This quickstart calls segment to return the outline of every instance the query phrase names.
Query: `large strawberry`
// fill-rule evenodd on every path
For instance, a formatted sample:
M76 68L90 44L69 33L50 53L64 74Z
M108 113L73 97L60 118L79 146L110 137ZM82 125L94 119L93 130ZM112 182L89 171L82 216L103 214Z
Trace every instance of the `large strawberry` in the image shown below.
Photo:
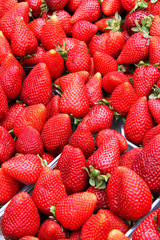
M24 236L30 235L33 236L37 234L40 224L40 217L38 213L38 211L32 199L28 193L24 192L17 194L11 201L7 207L1 220L1 230L3 235L7 238L15 239L20 238Z
M49 167L45 166L38 179L32 193L32 198L40 212L41 212L47 215L51 215L50 211L50 207L54 205L55 207L59 201L63 198L67 196L65 189L63 185L61 175L59 170L51 170Z
M10 53L11 53L11 48L9 43L3 34L2 30L1 32L0 30L0 65L2 61L6 56L7 55Z
M151 209L152 201L151 193L148 186L140 176L132 170L128 168L124 167L118 167L112 174L107 186L107 196L108 200L109 208L113 213L125 219L136 220L148 213Z

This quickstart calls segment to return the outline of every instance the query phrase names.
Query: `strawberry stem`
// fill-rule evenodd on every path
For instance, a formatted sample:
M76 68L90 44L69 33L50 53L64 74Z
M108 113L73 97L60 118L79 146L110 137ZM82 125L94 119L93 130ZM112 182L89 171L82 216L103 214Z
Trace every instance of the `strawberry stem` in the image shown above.
M55 218L55 211L56 207L55 206L51 206L50 209L50 211L53 215Z
M39 158L41 162L42 167L45 168L43 167L47 166L47 161L42 159L38 153L37 155Z

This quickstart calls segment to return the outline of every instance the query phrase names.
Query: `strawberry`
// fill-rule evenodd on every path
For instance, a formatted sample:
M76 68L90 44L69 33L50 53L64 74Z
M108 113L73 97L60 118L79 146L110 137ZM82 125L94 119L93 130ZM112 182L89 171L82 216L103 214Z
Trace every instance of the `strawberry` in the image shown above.
M48 69L45 63L39 63L33 68L23 83L20 95L20 98L22 102L28 104L28 105L32 105L40 103L42 103L45 105L47 105L51 99L52 97L52 86L51 77Z
M30 23L29 22L29 6L27 2L23 2L15 5L16 6L12 8L4 14L4 15L0 20L0 28L4 35L8 40L11 40L11 37L13 30L15 24L14 23L16 17L19 16L23 18L26 24Z
M157 16L154 16L151 27L150 28L150 36L156 36L160 37L160 25L159 27L160 23L160 16L159 15L155 15Z
M159 98L157 99L150 99L148 102L149 109L154 120L157 124L160 124L160 100Z
M49 167L45 166L40 175L33 190L32 194L32 198L40 212L41 212L47 215L51 215L50 211L50 207L54 205L55 207L59 201L63 198L67 196L65 189L63 185L61 175L59 170L51 170Z
M68 2L68 0L64 0L58 1L60 0L53 0L55 1L51 0L45 0L47 5L51 11L55 11L64 9L64 8Z
M144 136L146 132L150 130L153 126L153 123L151 115L149 111L149 110L146 97L141 97L132 105L126 119L124 127L125 135L127 139L137 145L141 144Z
M29 235L33 235L34 236L38 231L40 224L40 217L38 213L37 209L32 199L29 194L25 192L22 192L18 194L14 196L14 197L6 208L1 220L1 230L4 237L9 238L14 238L12 239L19 238Z
M119 216L125 219L134 220L132 221L137 220L149 212L151 208L152 202L151 192L150 192L149 188L142 178L136 173L132 170L128 168L124 167L118 167L112 174L109 180L107 187L107 195L109 207L110 211Z
M31 154L28 154L24 155L20 155L9 159L9 160L2 164L2 168L6 171L5 172L18 181L19 181L25 184L32 184L36 182L43 168L41 164L40 158L38 156Z
M72 26L70 22L71 18L71 16L68 12L64 10L61 10L56 12L57 17L63 28L63 29L67 36L71 37L72 35Z
M123 83L122 83L115 88L111 95L110 101L110 105L114 108L112 109L117 112L123 116L127 116L128 113L132 105L136 102L138 98L134 90L134 89L130 83L126 82L125 82Z
M73 48L74 49L70 49L68 55L66 63L66 66L69 72L87 71L91 70L90 69L91 63L90 57L86 43L84 41L80 41L80 42L76 44Z
M2 18L5 13L9 10L15 7L17 4L18 3L17 0L6 0L8 1L4 0L1 0L0 5L0 18Z
M93 75L94 77L95 72L94 65L93 57L89 58L91 59L91 64L89 72L89 78L87 79L90 79Z
M1 32L0 30L0 66L2 62L5 57L10 53L11 53L11 48L9 43L3 34L2 30Z
M19 239L20 240L40 240L36 237L32 236L25 236Z
M81 20L86 20L90 22L94 22L98 20L101 16L101 11L100 2L99 4L98 0L86 0L81 2L76 10L72 16L71 20L71 24L75 24L77 22Z
M41 8L42 4L44 1L42 3L42 0L26 0L26 3L27 1L30 9L31 9L31 13L33 17L38 18L36 17L40 17L42 9L41 11Z
M51 76L52 80L54 80L58 78L63 74L64 70L64 61L62 57L56 50L52 49L52 50L46 52L46 54L42 57L41 61L45 63L46 64Z
M36 105L29 106L21 110L17 116L15 120L14 127L14 132L17 137L18 137L22 130L27 126L31 126L36 129L40 132L42 129L45 123L46 119L46 107L42 104L34 104Z
M123 135L116 131L112 129L106 129L99 131L96 137L96 144L99 148L102 143L103 145L103 142L108 140L108 141L114 136L116 136L118 140L119 144L120 150L121 153L125 151L127 148L128 147L127 142Z
M146 240L158 239L157 240L160 238L160 234L158 228L158 224L156 218L156 217L159 213L159 211L160 209L158 209L154 211L147 216L135 230L133 233L132 239L135 240L141 239Z
M108 20L110 19L114 19L114 17L112 16L110 17L103 18L99 19L96 23L95 21L95 25L99 28L97 29L102 32L107 32L107 33L111 31L111 29L107 28L111 26L107 24Z
M142 143L144 148L150 141L150 140L158 134L160 134L160 124L158 125L157 125L149 130L145 135L143 139L143 142Z
M117 59L118 64L131 64L136 63L140 61L146 60L148 56L149 52L149 46L147 45L148 39L143 37L143 34L141 33L135 33L128 39L123 48L120 54Z
M55 216L57 220L61 223L62 227L66 228L70 230L77 230L81 228L82 226L86 221L92 214L95 208L95 207L97 200L95 194L86 192L78 192L80 193L75 193L63 198L57 203L55 211ZM78 222L77 220L78 218Z
M35 52L38 46L38 43L36 38L33 33L28 27L23 18L19 16L18 15L15 19L13 30L11 38L11 48L13 53L18 56L23 57L29 54L31 54Z
M113 230L109 232L107 240L129 240L129 238L125 236L122 232L116 229L113 229Z
M121 72L117 71L112 71L110 72L109 72L105 75L104 76L102 80L102 86L105 91L110 94L112 94L113 90L120 84L125 82L129 82L129 80L127 76L125 76L125 74Z
M53 116L60 113L59 104L60 106L60 97L59 95L55 95L47 105L47 120Z
M46 152L44 152L42 156L41 155L42 160L47 162L47 165L51 163L54 159L54 158L50 153Z
M93 107L95 103L96 103L101 100L102 100L103 96L102 89L102 78L101 74L97 72L95 75L90 78L86 85L86 89L89 100L90 107Z
M68 38L70 37L66 38L68 37L64 38L63 38L60 44L61 47L60 50L61 53L61 49L62 47L62 51L64 47L64 51L66 54L69 53L69 50L72 50L74 46L80 43L81 41L77 39L73 38ZM63 54L63 51L62 52Z
M75 11L82 1L83 0L68 0L67 6L67 10L71 13L74 13Z
M64 230L59 223L56 222L52 219L48 219L46 220L42 223L38 232L38 233L37 237L38 235L39 240L45 239L49 240L58 239L62 238L63 240L66 236L66 234Z
M132 164L132 168L137 174L143 178L143 179L147 184L152 192L159 192L160 190L160 183L159 185L160 173L159 169L160 163L159 153L160 139L160 134L158 134L150 140L150 141L137 156L134 160Z
M87 163L87 167L93 166L96 169L100 171L100 173L104 175L108 173L111 173L118 167L119 163L120 152L118 138L116 137L112 137L109 141L105 142L105 141L101 144L97 151L96 151L88 158Z
M79 123L77 129L74 131L69 140L69 145L73 146L73 147L81 149L81 150L86 158L87 158L94 152L95 146L94 139L88 125L87 124Z
M7 174L5 172L3 168L0 168L0 204L4 204L8 202L13 196L14 198L14 195L18 193L19 190L20 192L20 186L19 182L12 178Z
M106 53L106 41L108 40L109 34L107 33L101 33L103 34L92 36L94 37L90 40L89 47L91 56L92 56L97 52L101 52Z
M144 0L138 0L140 1L136 0L130 0L132 1L126 0L121 0L122 7L127 11L131 11L132 9L134 10L138 8L139 7L143 9L147 8L147 4L146 2L148 1Z
M79 230L75 231L72 231L70 235L69 239L76 240L81 240L81 231Z
M39 18L35 19L28 24L29 29L32 31L37 39L37 41L39 41L40 43L42 32L43 26L46 25L47 22L45 18Z
M94 67L96 72L100 72L102 75L103 76L109 72L113 71L117 71L117 67L118 68L116 60L111 56L106 53L102 52L95 52L93 55Z
M108 0L110 1L104 0L101 5L102 9L102 11L105 15L110 16L114 15L117 11L119 14L122 14L123 10L122 9L121 1L119 0Z
M43 149L43 144L40 133L37 130L30 126L27 126L27 127L23 129L18 138L16 141L16 149L18 153L27 154L35 154L35 155L39 154L40 156L42 155L44 150Z
M98 29L98 27L94 24L88 21L84 20L81 20L77 22L73 25L72 30L72 34L73 38L75 38L85 42L88 43L93 36L97 33Z
M152 2L153 1L148 2L147 11L148 11L152 14L155 15L159 15L160 13L160 1L158 0L159 1L154 2L156 1Z
M45 150L49 152L54 155L55 154L59 154L62 150L63 148L68 142L72 132L71 125L71 121L69 115L65 114L57 114L50 118L45 124L42 131L41 135L43 142Z
M0 108L0 118L4 117L7 113L8 111L8 105L7 98L6 94L5 94L3 89L0 83L0 99L1 103Z
M56 15L53 15L47 23L47 24L43 26L41 37L41 42L44 48L46 48L48 50L55 49L56 45L61 42L63 38L66 38L66 35L63 29L61 24L58 19Z
M90 109L88 113L83 119L82 123L88 124L89 127L92 133L95 133L106 128L110 128L112 124L113 117L113 113L109 108L108 106L104 105L96 105Z
M121 155L119 161L119 166L124 166L128 168L131 168L132 167L132 163L133 163L137 156L142 150L143 148L141 147L137 147L139 148L134 148L122 154Z
M46 53L46 51L43 47L39 46L38 45L36 52L32 55L28 55L25 59L24 57L21 61L22 66L34 66L41 62L42 62L42 57L43 59Z
M160 37L154 36L152 36L149 41L149 63L153 65L154 64L158 64L159 66L160 62L160 56L159 58L160 54L159 56L160 50Z
M151 93L153 85L157 82L160 77L160 73L158 69L156 67L152 66L141 66L137 67L133 75L133 86L138 97L141 97L146 96L146 97Z
M60 112L64 113L71 114L76 118L80 118L85 116L88 113L89 109L89 101L84 83L78 79L75 78L74 80L75 81L70 83L63 93L61 98L60 101Z

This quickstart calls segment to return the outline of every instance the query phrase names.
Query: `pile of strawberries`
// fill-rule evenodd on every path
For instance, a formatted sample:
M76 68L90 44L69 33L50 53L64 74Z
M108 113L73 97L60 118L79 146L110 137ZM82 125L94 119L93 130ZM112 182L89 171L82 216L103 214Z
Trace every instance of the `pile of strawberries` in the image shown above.
M150 212L152 204L152 196L157 197L160 190L160 17L160 0L104 0L100 2L96 0L0 0L0 152L0 204L3 205L10 201L1 220L1 229L3 236L9 239L34 240L59 240L63 239L82 240L128 240L125 234L136 221ZM154 212L148 215L138 228L134 232L132 240L141 240L160 239L160 208ZM125 137L113 129L113 125L119 118L123 119ZM25 192L19 192L25 184L36 184L31 195ZM53 161L61 153L55 170L51 170L47 165ZM128 146L127 140L138 146L134 149L127 151Z

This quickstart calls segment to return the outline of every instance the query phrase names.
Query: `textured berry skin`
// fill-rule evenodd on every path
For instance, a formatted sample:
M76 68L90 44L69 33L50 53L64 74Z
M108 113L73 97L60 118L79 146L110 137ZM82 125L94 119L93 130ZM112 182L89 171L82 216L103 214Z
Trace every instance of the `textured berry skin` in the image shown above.
M60 113L59 104L60 106L60 97L59 95L55 95L47 105L47 120L53 116Z
M107 195L109 207L110 211L119 216L125 219L136 220L148 213L151 209L152 201L151 193L148 186L140 176L132 170L128 168L124 167L118 167L112 174L107 186Z
M95 52L102 52L106 53L106 41L108 40L109 34L107 33L101 33L103 34L93 36L93 37L90 42L89 44L90 52L91 56L93 56Z
M121 0L122 7L127 11L130 11L134 8L137 1L138 0L130 0L132 1L126 0Z
M134 160L132 164L132 169L143 178L143 179L147 184L152 192L156 192L155 193L160 191L160 167L160 158L159 154L160 138L160 134L158 134L150 140L150 141L137 156Z
M14 197L15 193L16 195L19 190L20 190L20 186L19 182L12 178L7 174L5 173L4 169L0 168L0 204L4 204L8 202L12 197Z
M43 26L46 25L47 22L45 18L38 18L36 19L35 19L28 24L28 26L30 29L34 34L37 39L37 41L39 41L40 43L42 32Z
M36 17L40 17L41 11L42 0L26 0L28 3L30 9L32 9L32 13L31 11L33 17L38 18Z
M44 150L43 149L43 144L40 133L37 130L30 126L27 126L27 127L23 129L18 138L16 141L16 149L18 153L27 154L35 154L35 155L39 154L40 156L42 155Z
M141 239L144 240L151 240L153 239L158 240L160 238L160 234L158 228L158 224L154 217L154 216L159 214L160 209L157 209L147 216L143 221L136 229L133 234L132 239L135 240Z
M0 64L1 64L4 58L10 53L11 53L11 48L9 43L3 34L2 30L1 32L0 30Z
M46 50L40 46L38 46L36 51L30 58L30 54L29 57L23 58L21 61L22 66L34 66L41 62L42 62L42 58L45 56L46 52Z
M54 158L50 153L46 152L45 151L41 157L43 161L47 161L47 165L51 163L54 159Z
M143 139L143 142L142 143L144 148L150 141L150 140L158 134L160 134L160 124L158 125L157 125L150 129L145 135Z
M39 240L39 238L32 236L25 236L19 239L20 240Z
M122 154L121 155L119 161L119 166L124 166L128 168L131 168L132 166L132 164L137 156L141 151L143 148L141 147L137 148L134 148Z
M76 240L81 240L81 231L79 230L75 231L72 231L70 235L69 239Z
M110 32L110 29L105 29L110 26L107 24L107 20L110 19L114 19L113 15L112 17L103 18L99 19L96 23L95 21L95 25L99 28L97 29L102 32L108 32L106 33Z
M121 2L120 0L111 0L107 1L109 0L104 0L101 5L102 9L102 11L105 15L110 16L112 16L117 12L120 14L123 12Z
M74 13L75 11L82 1L83 0L69 0L67 5L67 9L70 13Z
M59 159L56 167L61 173L63 183L68 194L72 194L77 192L81 192L85 190L87 186L88 182L88 175L85 169L82 168L86 167L86 161L84 156L82 152L79 148L75 148L69 145L66 145L63 149L62 153Z
M123 48L120 54L117 59L117 63L120 64L131 64L136 63L140 61L146 60L148 56L149 52L149 46L147 45L148 39L144 38L142 33L135 33L128 39Z
M32 184L36 182L43 168L41 164L41 162L38 156L31 154L27 154L25 155L20 155L9 159L9 160L2 164L2 168L6 171L5 172L15 179L25 184Z
M142 143L143 138L146 132L150 130L153 126L153 123L151 115L148 108L147 99L146 97L141 97L132 105L126 119L124 127L125 135L128 140L138 145Z
M155 15L159 15L160 13L160 3L158 0L156 3L148 2L147 11L148 11L152 14Z
M38 233L37 237L38 235L39 240L45 240L43 239L47 240L60 239L60 238L64 239L66 237L66 233L65 232L59 223L56 222L52 219L48 219L46 220L42 223L38 232Z
M70 22L71 18L71 16L68 12L64 10L59 10L61 11L57 11L56 14L58 18L58 19L62 26L64 31L68 37L71 37L72 35L72 26Z
M160 26L159 28L160 20L160 16L159 15L155 15L157 16L154 16L150 30L150 36L156 36L160 37Z
M9 10L13 8L17 5L17 0L6 0L8 1L3 0L2 2L1 0L0 7L0 18L2 18L5 13Z
M107 198L106 189L100 189L90 186L86 191L86 192L90 192L95 194L97 198L97 203L95 207L95 209L96 213L99 209L107 209L108 207L108 203Z
M72 134L69 140L69 145L70 145L76 148L80 148L86 158L87 158L94 152L95 146L94 139L88 125L87 124L79 123L77 128Z
M112 124L113 117L113 113L109 108L108 106L104 105L96 105L90 109L88 113L83 119L82 123L88 124L89 127L92 133L95 133L106 128L110 128Z
M150 99L148 102L149 109L154 120L157 124L160 124L160 100L159 98L157 99Z
M40 224L40 219L37 208L36 207L29 194L25 192L24 192L17 194L11 201L7 207L1 220L1 230L3 235L7 238L20 238L27 235L31 235L34 236L37 232L39 228Z
M56 155L59 154L62 150L63 148L68 142L72 132L71 125L71 121L69 115L65 114L57 114L49 119L45 124L42 131L41 136L43 141L44 147L47 151L54 155L55 153Z
M38 179L32 193L32 198L40 212L41 212L47 215L51 215L50 208L52 206L56 206L59 201L63 198L67 196L65 189L63 185L61 176L60 171L56 170L51 170L49 167L45 166Z
M15 150L15 143L11 135L4 127L0 126L0 146L1 144L0 153L0 164L6 161L7 160L14 154Z
M65 7L68 2L68 0L59 0L61 1L57 0L52 1L54 0L46 0L46 3L50 10L54 11L61 10Z
M79 193L75 193L64 198L60 200L56 206L55 215L56 219L60 222L63 227L70 230L77 230L81 228L82 226L86 221L93 213L97 200L97 196L96 198L95 194L86 192L83 192ZM78 222L77 220L78 218Z
M108 235L108 236L107 240L129 240L129 238L124 235L126 234L124 234L120 231L116 229L114 229L111 231L110 232Z
M7 98L6 94L5 94L3 89L1 85L0 86L0 103L1 101L0 110L0 118L4 117L7 113L8 111L8 105Z

